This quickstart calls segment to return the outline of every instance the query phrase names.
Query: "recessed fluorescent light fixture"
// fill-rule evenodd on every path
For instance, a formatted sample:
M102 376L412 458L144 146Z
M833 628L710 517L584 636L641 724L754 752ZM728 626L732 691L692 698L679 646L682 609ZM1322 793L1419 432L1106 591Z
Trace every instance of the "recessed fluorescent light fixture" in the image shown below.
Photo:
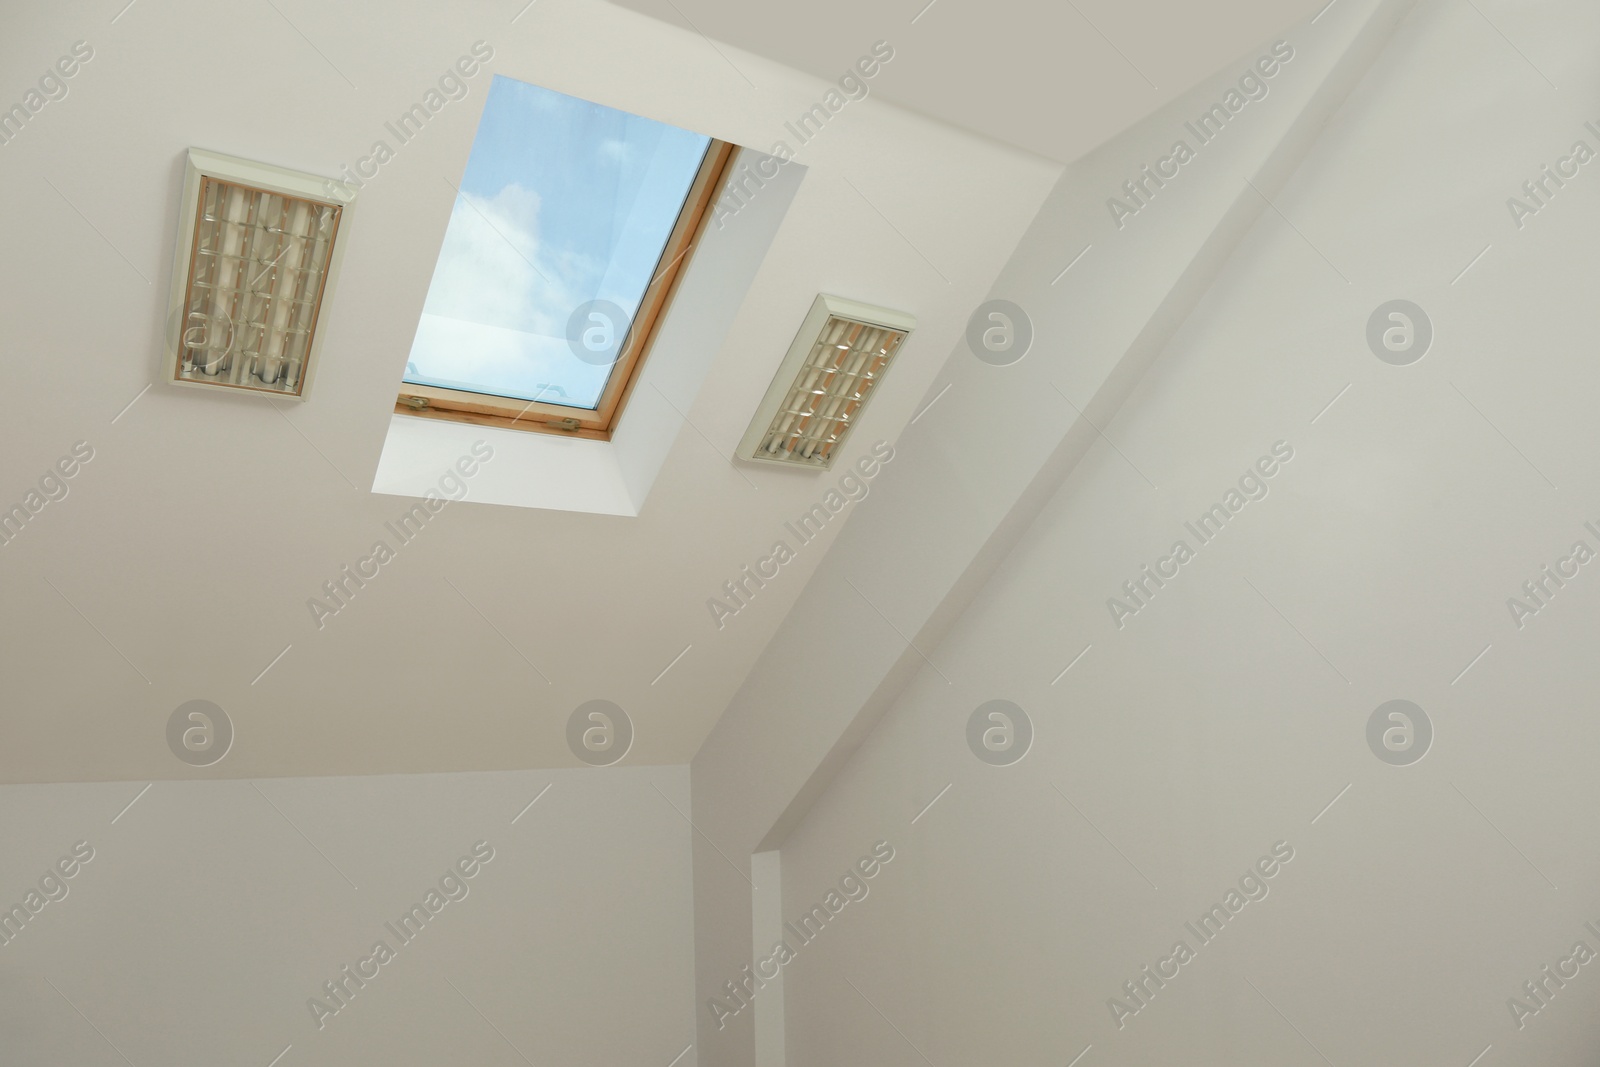
M164 375L171 384L246 390L304 400L316 366L320 317L331 294L342 246L338 238L355 190L346 183L191 148L188 154L167 326Z
M828 470L872 394L915 324L913 316L824 294L817 297L738 448L740 458Z

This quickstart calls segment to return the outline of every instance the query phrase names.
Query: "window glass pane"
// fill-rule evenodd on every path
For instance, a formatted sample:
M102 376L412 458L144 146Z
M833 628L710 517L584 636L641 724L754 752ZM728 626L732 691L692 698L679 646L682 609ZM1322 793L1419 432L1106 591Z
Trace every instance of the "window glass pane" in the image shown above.
M579 359L568 339L569 319L590 300L617 304L631 321L651 280L711 139L707 137L498 75L493 80L410 353L405 382L595 409L611 372L604 355ZM603 347L603 336L591 333L588 348ZM580 330L596 321L581 316Z

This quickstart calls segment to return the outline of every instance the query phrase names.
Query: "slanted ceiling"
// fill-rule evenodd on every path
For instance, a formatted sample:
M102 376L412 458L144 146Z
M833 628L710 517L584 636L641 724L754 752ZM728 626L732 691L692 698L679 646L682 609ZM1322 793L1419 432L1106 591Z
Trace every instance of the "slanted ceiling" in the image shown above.
M965 3L960 0L820 0L804 4L753 4L739 0L617 0L621 4L832 81L848 73L880 41L894 56L867 89L885 99L954 125L1066 164L1175 98L1263 40L1316 14L1329 0L1232 0L1226 3L1194 3L1181 0L1074 0L1069 3L1011 0Z
M733 466L728 459L817 292L832 291L915 312L924 325L854 447L895 437L1055 176L1051 165L876 103L836 122L758 276L638 518L591 516L453 503L404 540L393 529L416 501L369 492L412 336L491 75L499 72L733 141L760 144L825 90L816 80L751 56L742 60L766 88L758 97L695 36L603 3L542 2L522 12L492 4L281 3L235 7L182 0L107 10L29 8L9 15L0 68L40 76L83 41L74 75L0 150L0 191L28 209L6 213L0 275L11 379L0 439L3 507L19 502L78 443L93 455L0 554L0 666L7 680L0 780L57 780L360 773L578 765L565 740L568 715L590 698L618 702L639 724L630 763L684 763L691 755L848 513L720 631L706 605L827 490L816 475ZM315 393L302 405L155 386L185 152L191 145L336 178L359 169L368 176L352 210L338 293L328 309ZM167 716L189 699L213 700L229 713L238 732L230 755L204 771L177 762L164 741ZM315 617L308 604L385 541L395 555L331 617ZM402 141L390 127L415 104L437 109ZM493 53L471 77L452 72L461 57Z
M546 0L532 6L301 2L227 7L180 0L108 10L26 8L9 15L0 68L42 74L65 55L89 55L1 152L0 190L30 209L7 214L0 286L7 294L5 342L15 367L0 435L8 507L76 446L94 455L0 556L0 662L8 681L0 779L15 781L361 773L575 765L563 728L577 704L602 697L624 706L639 725L630 763L689 760L850 513L847 508L720 629L707 605L832 487L826 477L733 465L728 459L815 294L828 291L915 314L919 327L851 445L857 452L897 437L1060 170L1054 163L892 105L886 92L849 105L796 152L809 173L639 518L625 519L453 504L402 545L387 532L411 502L369 492L403 364L491 72L503 73L758 148L789 138L785 123L823 101L835 82L602 2ZM155 387L183 154L192 145L334 177L365 170L313 400L298 406ZM237 737L226 760L199 772L176 762L164 741L166 717L189 699L214 700L233 716ZM916 63L965 69L968 47L1018 38L999 21L979 34L943 34L881 66L872 84L885 89ZM397 554L332 617L316 618L308 604L384 539ZM829 33L870 51L882 8L841 10ZM1121 87L1120 60L1076 32L1059 43ZM1066 112L1095 111L1113 97L1127 119L1155 101L1085 88ZM400 115L431 101L428 123L402 140L389 129ZM1219 68L1243 47L1223 38L1189 46ZM493 53L474 77L451 75L458 58ZM899 94L922 113L939 112L913 85ZM1286 16L1273 11L1244 36L1256 41Z

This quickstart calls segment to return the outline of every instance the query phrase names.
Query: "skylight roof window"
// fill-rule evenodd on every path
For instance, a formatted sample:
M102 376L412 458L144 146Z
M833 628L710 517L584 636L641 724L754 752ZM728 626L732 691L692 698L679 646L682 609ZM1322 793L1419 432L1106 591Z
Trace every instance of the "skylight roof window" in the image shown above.
M397 412L599 437L608 437L721 182L733 146L708 137L498 75L492 83L410 352Z

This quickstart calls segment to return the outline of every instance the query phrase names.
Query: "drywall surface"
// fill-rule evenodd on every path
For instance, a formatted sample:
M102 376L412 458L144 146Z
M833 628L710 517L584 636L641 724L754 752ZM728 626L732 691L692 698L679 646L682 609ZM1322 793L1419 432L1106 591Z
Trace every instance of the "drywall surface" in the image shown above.
M739 856L780 846L905 684L930 664L929 650L1075 464L1100 446L1102 427L1208 288L1304 151L1344 93L1382 45L1401 4L1342 4L1281 39L1267 42L1174 104L1066 171L989 294L1022 307L1033 336L1021 360L981 360L965 342L950 354L885 470L694 761L695 820L715 846L696 840L697 973L702 1054L708 1063L741 1063L753 1055L755 1009L724 1019L708 1008L729 976L751 961L750 887L718 852ZM1130 218L1108 208L1108 200L1187 137L1193 157ZM1220 133L1203 146L1186 125L1230 100L1236 108ZM984 309L969 312L982 328Z
M1600 18L1586 5L1419 4L1121 408L966 609L782 847L785 912L798 917L880 838L896 855L783 970L788 1062L1133 1064L1590 1063L1595 1053L1600 864L1591 848L1596 809L1593 627L1600 581L1588 576L1600 545L1600 476L1590 445L1600 377L1589 354L1598 198L1589 187L1599 70L1592 48ZM1402 298L1419 306L1433 332L1424 352L1420 315L1373 314ZM1026 715L995 719L973 714L991 700L1012 701ZM1546 181L1536 206L1522 187L1549 166L1563 181Z
M668 1063L691 1042L692 944L686 769L657 767L305 779L0 786L0 852L6 859L0 890L0 1063L270 1064L435 1063Z

